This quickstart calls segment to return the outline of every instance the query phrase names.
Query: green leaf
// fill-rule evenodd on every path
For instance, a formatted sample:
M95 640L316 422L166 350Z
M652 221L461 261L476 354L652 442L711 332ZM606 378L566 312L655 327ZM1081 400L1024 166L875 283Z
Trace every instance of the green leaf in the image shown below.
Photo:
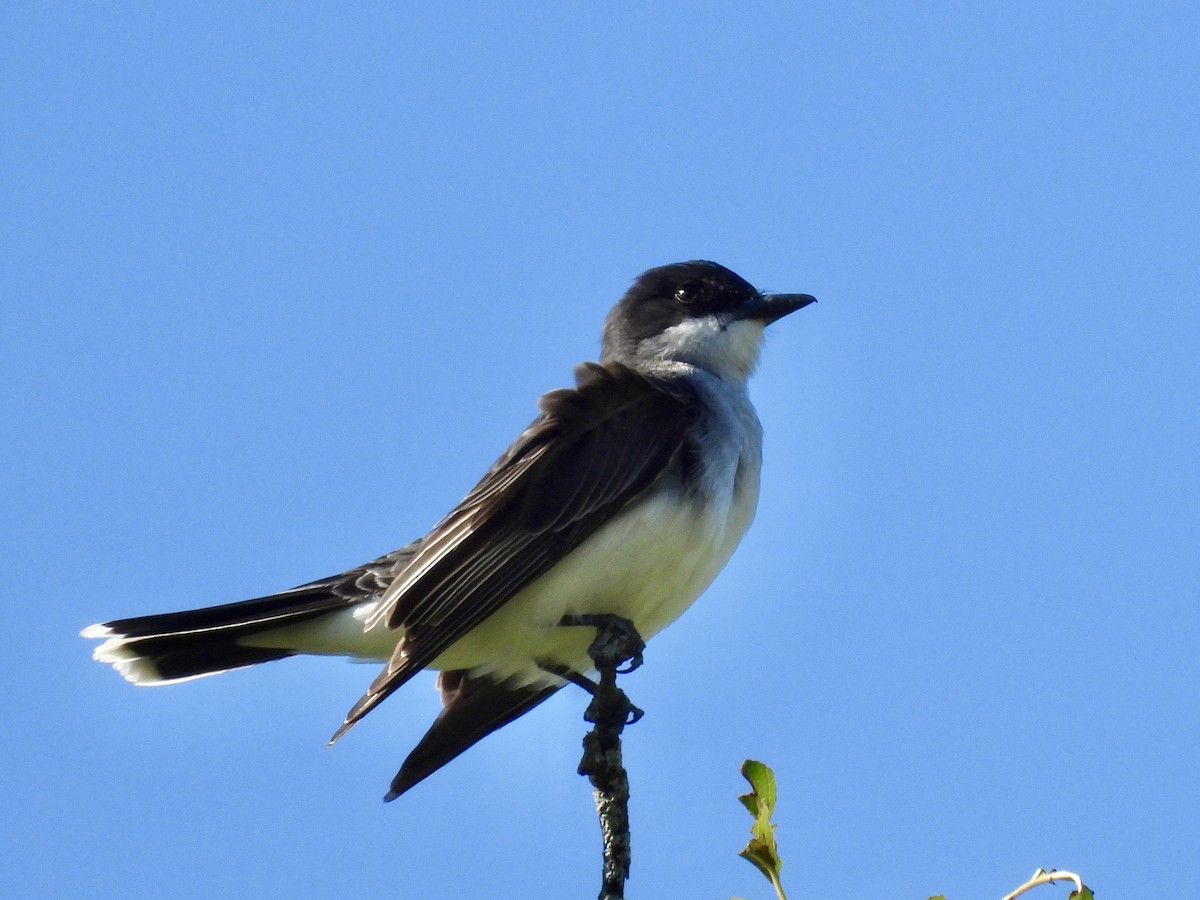
M751 793L739 795L739 800L755 819L751 827L752 838L739 855L755 866L772 883L780 900L786 900L780 881L780 872L782 865L775 837L775 826L771 821L777 798L776 782L772 770L761 762L746 759L741 768L741 773L751 785Z
M1093 893L1085 884L1082 891L1072 891L1067 900L1094 900Z

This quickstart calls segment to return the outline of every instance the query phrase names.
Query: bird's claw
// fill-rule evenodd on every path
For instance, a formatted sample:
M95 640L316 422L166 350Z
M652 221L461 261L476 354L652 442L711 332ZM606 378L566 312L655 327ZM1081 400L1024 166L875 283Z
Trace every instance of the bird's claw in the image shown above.
M588 650L589 656L599 669L610 665L617 674L630 674L642 665L645 643L631 620L610 614L581 614L564 616L560 624L567 626L588 626L596 628L596 634Z

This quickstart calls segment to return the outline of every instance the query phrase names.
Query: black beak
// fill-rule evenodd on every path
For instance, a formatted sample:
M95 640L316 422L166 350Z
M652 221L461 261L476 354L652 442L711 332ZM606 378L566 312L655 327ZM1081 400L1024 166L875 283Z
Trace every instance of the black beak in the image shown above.
M760 320L765 324L769 324L808 305L816 302L816 298L807 294L760 294L741 307L742 318Z

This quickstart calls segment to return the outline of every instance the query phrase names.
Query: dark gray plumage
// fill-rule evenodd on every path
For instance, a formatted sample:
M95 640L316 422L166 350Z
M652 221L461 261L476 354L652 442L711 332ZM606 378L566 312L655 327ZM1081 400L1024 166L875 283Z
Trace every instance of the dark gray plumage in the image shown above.
M336 731L334 741L418 671L437 668L444 709L393 779L388 799L398 796L488 734L542 702L565 683L548 670L586 672L588 629L560 626L565 615L612 613L631 620L646 638L674 620L718 574L751 522L758 493L762 432L745 390L767 324L812 302L808 295L764 295L734 273L713 262L695 261L652 269L640 276L604 322L601 361L578 366L575 387L550 392L539 401L540 413L460 503L423 538L363 566L268 597L190 611L116 620L84 630L84 636L107 639L93 654L139 685L178 681L302 653L331 654L386 661L386 665Z

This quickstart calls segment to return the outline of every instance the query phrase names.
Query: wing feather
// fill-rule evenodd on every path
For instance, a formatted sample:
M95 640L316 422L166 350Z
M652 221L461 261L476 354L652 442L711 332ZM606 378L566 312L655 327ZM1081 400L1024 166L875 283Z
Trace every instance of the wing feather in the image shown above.
M600 527L616 510L640 496L677 460L696 413L687 388L653 380L617 363L587 363L576 369L577 387L549 392L539 400L540 414L471 491L424 539L387 589L368 623L404 630L405 634L391 660L348 714L334 740L401 685Z

